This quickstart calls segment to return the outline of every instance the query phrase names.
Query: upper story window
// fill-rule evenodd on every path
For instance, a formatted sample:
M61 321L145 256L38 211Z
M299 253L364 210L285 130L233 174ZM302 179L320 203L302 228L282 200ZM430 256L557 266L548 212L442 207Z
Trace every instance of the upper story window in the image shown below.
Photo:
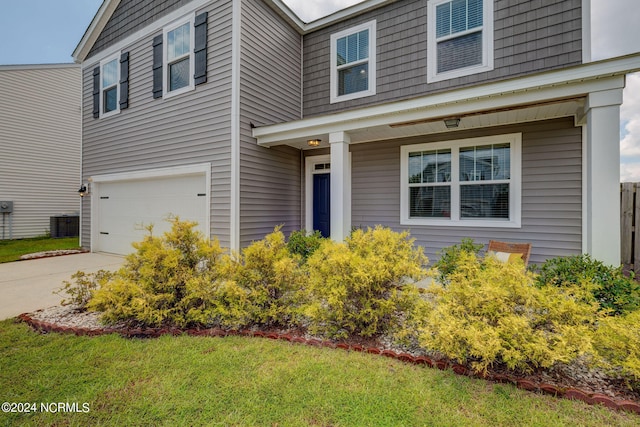
M93 70L93 117L96 118L104 117L116 114L129 107L128 97L129 89L129 52L123 52L108 57L102 60Z
M509 134L495 136L453 141L405 146L401 147L401 224L406 225L436 225L490 227L520 227L521 217L521 134Z
M153 98L166 98L192 90L198 85L206 83L207 79L208 12L204 12L196 16L191 15L164 28L162 34L153 38Z
M493 69L493 0L429 0L428 5L428 82L434 82L472 74Z
M331 35L331 76L330 80L331 86L330 102L334 103L376 94L376 21L371 21Z
M100 94L101 98L101 115L106 115L106 114L118 111L118 93L119 71L119 57L115 57L101 62L101 90Z
M164 30L164 40L165 52L164 56L165 60L163 65L165 78L164 87L165 96L177 94L194 89L193 68L194 59L193 50L194 41L193 39L194 31L192 31L193 23L193 18Z

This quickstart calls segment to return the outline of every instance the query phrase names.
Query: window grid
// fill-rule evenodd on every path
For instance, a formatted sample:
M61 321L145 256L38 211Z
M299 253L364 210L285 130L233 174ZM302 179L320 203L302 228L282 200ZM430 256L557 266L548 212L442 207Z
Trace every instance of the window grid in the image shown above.
M107 115L118 111L118 92L119 70L119 62L118 58L112 58L102 62L100 78L101 90L100 94L101 98L100 107L101 108L100 112L101 116Z

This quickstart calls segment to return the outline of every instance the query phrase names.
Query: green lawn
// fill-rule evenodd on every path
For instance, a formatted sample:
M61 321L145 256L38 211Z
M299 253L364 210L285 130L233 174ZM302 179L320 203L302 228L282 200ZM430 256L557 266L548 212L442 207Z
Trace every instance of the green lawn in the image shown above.
M240 337L208 338L183 336L154 339L125 339L118 336L84 337L33 332L26 325L7 320L0 323L0 402L35 402L39 411L26 414L0 413L0 425L86 425L341 426L633 426L638 426L639 416L523 391L508 385L495 384L368 354L312 347L265 339ZM76 413L42 413L40 403L68 402L88 411Z
M79 249L79 240L77 237L63 238L52 238L40 237L38 238L12 240L0 240L0 263L16 261L19 260L21 255L44 251L66 249Z

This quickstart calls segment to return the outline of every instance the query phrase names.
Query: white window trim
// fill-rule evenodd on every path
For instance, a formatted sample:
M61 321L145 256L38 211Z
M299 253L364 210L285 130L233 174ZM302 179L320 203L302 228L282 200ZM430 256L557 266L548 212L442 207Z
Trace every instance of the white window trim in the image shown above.
M120 113L120 61L121 51L100 61L100 91L99 95L100 103L100 118L112 116ZM104 65L114 60L116 60L117 75L115 84L116 90L116 109L112 111L108 112L104 112L104 92L103 81L104 71L103 69Z
M401 183L400 187L401 215L400 221L401 225L453 226L462 227L486 227L509 228L521 228L522 172L521 164L522 150L522 133L515 133L484 137L420 144L401 146ZM459 148L465 147L504 143L510 143L510 160L511 164L509 202L510 211L508 220L486 219L488 220L464 219L460 218ZM452 149L451 206L451 218L409 218L409 201L408 160L410 152L435 150L438 149Z
M335 103L375 95L376 91L376 21L373 20L331 35L330 40L331 45L330 52L330 103ZM337 40L346 36L365 30L369 29L369 54L368 61L369 65L368 86L368 90L362 91L340 96L338 94L338 69L336 57L337 44Z
M428 19L428 35L427 64L427 82L431 83L493 70L494 66L494 8L492 0L483 0L483 19L482 34L483 60L482 64L458 69L440 73L437 72L437 51L436 28L436 7L440 4L449 2L452 0L429 0L427 13ZM459 32L458 36L466 34Z
M194 78L194 71L195 61L194 57L195 35L195 30L194 26L195 18L195 12L188 17L175 22L163 29L163 98L168 98L182 94L191 91L195 89ZM190 46L189 49L189 84L186 86L177 90L169 91L169 78L168 39L167 41L168 33L185 24L189 23Z

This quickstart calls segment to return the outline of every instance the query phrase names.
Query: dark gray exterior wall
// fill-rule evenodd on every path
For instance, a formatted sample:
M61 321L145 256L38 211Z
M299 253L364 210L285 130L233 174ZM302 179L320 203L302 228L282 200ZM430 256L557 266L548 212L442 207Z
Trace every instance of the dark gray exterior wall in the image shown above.
M418 96L485 82L509 78L540 71L580 64L582 60L581 0L494 0L494 70L429 84L427 82L427 2L423 0L402 0L304 36L304 113L305 117ZM377 23L377 95L349 101L330 104L330 36L334 33L374 19Z
M582 129L573 125L573 117L533 123L469 131L463 131L401 140L352 145L350 149L352 156L352 227L364 227L382 224L398 231L409 230L419 245L423 246L430 259L435 261L437 252L443 247L458 243L465 237L473 238L477 243L487 244L490 239L533 243L531 262L539 264L550 257L580 254L582 250ZM400 147L404 145L485 136L522 132L522 227L518 229L498 228L481 228L434 226L409 226L400 224Z
M152 99L152 38L161 33L162 29L122 49L130 52L129 108L113 116L97 119L92 118L92 65L83 71L83 180L95 175L211 162L211 233L218 236L222 245L229 246L230 191L231 187L230 157L231 95L231 40L232 0L219 0L196 12L209 11L208 52L208 81L204 84L196 86L195 90L169 99ZM88 197L83 202L82 246L90 247L90 201Z
M151 1L133 0L121 0L121 1L107 24L94 44L88 55L90 57L139 30L151 24L158 19L179 8L190 2L192 0L155 0Z
M251 123L257 126L301 119L301 36L288 25L270 8L259 0L244 0L242 4L241 39L240 98L241 105L240 142L240 245L247 246L251 241L261 239L277 225L283 224L283 232L288 235L292 231L301 228L301 154L299 150L288 147L265 148L258 146L251 133Z

